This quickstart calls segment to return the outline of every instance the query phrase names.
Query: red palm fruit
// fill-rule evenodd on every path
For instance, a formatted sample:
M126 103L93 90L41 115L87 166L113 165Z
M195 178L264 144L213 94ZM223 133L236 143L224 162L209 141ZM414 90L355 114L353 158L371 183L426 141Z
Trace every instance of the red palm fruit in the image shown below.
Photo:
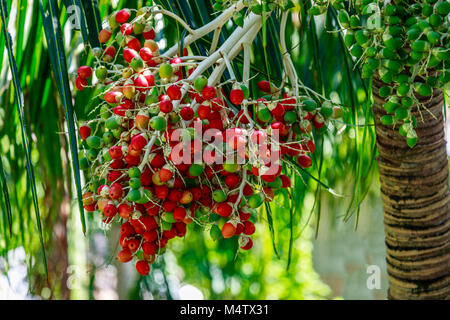
M203 120L208 118L211 112L211 108L208 106L204 105L200 105L198 109L198 114L199 118Z
M235 235L239 235L242 234L243 230L244 232L244 227L243 223L238 223L236 227L236 231Z
M122 9L118 11L117 11L115 15L115 18L116 22L121 24L127 22L130 17L130 10L128 9Z
M212 86L205 86L202 91L201 94L203 99L208 100L213 99L216 95L216 89Z
M252 235L255 231L255 225L250 221L246 220L245 222L244 220L244 234L248 235Z
M240 105L244 99L244 94L242 90L240 89L232 89L230 93L230 101L235 105Z
M272 90L271 89L272 86L270 82L266 80L262 80L257 83L258 88L263 92L267 93L271 93Z
M271 202L274 198L274 192L272 188L268 187L264 187L263 189L265 196L265 201L267 202Z
M97 204L95 203L88 205L83 205L83 208L88 212L93 212L97 210Z
M127 248L125 248L120 251L119 252L116 257L119 262L125 263L131 261L133 257L133 253Z
M180 111L180 115L183 120L187 121L192 120L194 116L194 112L192 108L185 106L187 107L183 107Z
M134 136L133 136L130 143L133 147L134 149L138 150L142 150L147 144L147 138L142 134L138 134Z
M125 23L123 24L122 24L120 28L120 32L125 36L129 36L133 33L134 29L134 25L133 24Z
M159 154L153 153L149 158L150 162L150 166L154 169L158 169L163 167L164 166L166 162L163 156Z
M168 100L162 100L159 104L160 111L164 113L169 113L173 110L173 106L172 101L167 99Z
M162 204L162 207L165 212L173 212L177 206L177 203L169 200L165 200Z
M159 227L154 217L153 216L143 215L139 218L139 222L144 226L145 230L146 231L153 230Z
M123 158L123 156L122 147L118 146L111 146L109 149L109 154L112 159L119 159Z
M141 130L148 129L148 126L150 118L145 112L140 111L136 116L135 119L134 123L135 127Z
M244 196L251 196L254 192L252 188L249 184L246 184L244 187L243 192Z
M121 184L116 182L112 184L109 191L109 195L111 199L118 199L122 197L123 195L123 188Z
M211 189L206 185L204 185L201 187L202 191L202 198L206 198L211 197Z
M148 167L146 167L144 171L141 173L140 182L141 180L141 185L146 186L148 186L152 184L152 173Z
M155 191L155 196L159 199L163 199L167 198L169 191L168 187L165 185L161 185L163 186L156 186L154 187Z
M281 103L277 103L275 107L271 110L270 111L272 115L277 116L283 116L285 112L285 110L282 104Z
M130 205L126 204L127 203L123 203L119 205L118 210L119 216L123 218L124 219L129 219L131 216L133 211Z
M126 109L121 106L121 105L114 107L113 111L114 113L115 114L123 117L124 116L125 116Z
M109 203L104 207L103 212L105 216L110 218L114 217L117 213L117 208L113 203Z
M241 221L245 221L249 219L251 215L251 213L249 212L245 212L247 211L240 210L239 213L239 217Z
M182 195L182 192L178 189L171 189L169 193L168 198L170 201L177 202L181 199Z
M116 54L116 50L114 46L109 46L104 49L104 56L107 56L112 59Z
M125 248L129 250L128 248L128 244L129 238L123 235L121 235L119 239L119 243L122 248Z
M325 121L322 115L318 113L318 114L315 115L313 119L313 125L316 130L320 129L325 125Z
M160 248L164 248L167 244L168 240L167 238L163 236L164 237L161 237L157 243L158 247Z
M159 214L159 206L155 204L156 205L147 208L146 211L149 216L155 216Z
M186 215L186 210L185 208L180 206L180 207L175 208L173 212L173 217L175 220L176 221L183 221L185 219Z
M223 226L221 231L224 238L231 238L234 234L235 236L236 231L236 227L231 223L230 222L226 222Z
M278 130L281 136L281 132L285 130L285 125L281 122L275 122L271 124L272 131L273 130Z
M152 229L154 230L149 230L143 233L142 237L145 242L144 241L143 248L145 243L146 242L154 242L158 237L158 233L156 229Z
M82 125L79 130L80 136L82 140L86 140L91 134L91 128L87 125Z
M216 129L222 131L224 128L224 124L222 119L212 119L214 120L210 120L209 128Z
M209 178L207 179L212 179L214 177L214 173L211 167L210 166L206 166L204 171L206 175ZM214 162L214 158L212 158L212 162L211 162L207 164L212 164ZM206 163L205 159L204 160Z
M168 169L163 167L159 172L159 177L161 182L166 182L170 180L173 176L173 172L172 171Z
M118 160L113 160L110 164L110 168L116 170L125 168L126 164L122 159L116 159Z
M291 182L290 178L286 175L280 175L280 178L282 182L282 188L287 188L291 187Z
M193 187L195 188L191 188L188 190L192 193L193 197L193 200L196 201L200 200L202 197L202 189L198 187Z
M110 29L105 28L100 31L98 37L100 43L105 43L109 41L112 35L112 33Z
M143 36L145 40L154 40L155 38L155 33L154 29L150 26L149 26L145 28L143 32Z
M192 202L193 198L193 196L191 192L186 190L182 193L182 197L179 202L182 204L187 204Z
M243 124L247 124L249 123L249 119L247 117L244 113L244 110L240 110L237 115L236 118L236 120Z
M311 121L314 117L314 114L310 112L307 112L305 116L302 118L305 120Z
M307 150L312 153L314 153L316 148L315 145L314 141L311 139L312 140L308 140L307 144L306 147L307 145Z
M227 199L228 202L232 203L236 203L237 200L239 196L239 193L235 192L235 193L229 195Z
M142 153L142 149L137 150L131 143L128 147L128 154L134 156L138 156Z
M224 106L224 103L222 99L217 98L213 98L212 100L211 98L211 106L212 110L217 112L222 110Z
M109 187L107 185L103 184L104 185L100 185L97 189L97 194L103 197L107 197L107 196L109 192Z
M91 205L96 202L95 201L93 192L85 192L82 196L82 201L84 205Z
M256 130L252 133L251 138L252 142L256 144L260 144L265 142L267 138L267 134L262 130Z
M178 237L184 237L186 233L186 224L183 222L176 222L174 225L176 232Z
M290 144L286 149L286 153L290 156L294 157L300 154L303 149L301 145L298 143L292 143L294 144Z
M224 217L229 217L231 214L233 210L232 206L229 204L225 202L222 202L217 205L215 212L221 216Z
M129 63L131 63L132 59L139 56L136 50L129 48L125 48L123 51L123 56L125 60Z
M235 174L229 174L225 179L225 183L228 188L232 188L236 187L239 183L239 176Z
M87 66L80 66L77 71L78 76L83 79L87 79L91 77L93 72L91 67Z
M145 276L149 274L150 270L150 266L148 262L144 260L139 260L136 264L136 269L137 271L140 275Z
M135 231L133 227L130 222L123 222L120 228L120 234L125 237L127 237L131 236L135 234Z
M177 85L173 84L167 88L167 94L170 98L172 100L180 100L182 96L182 93L180 87Z
M283 94L283 104L285 111L288 111L294 109L296 105L296 99L292 97L289 96L287 92Z
M124 99L120 105L120 106L126 110L129 110L134 109L134 102L130 101L132 100Z
M302 168L309 168L312 164L312 160L309 156L305 154L300 154L302 155L298 156L297 161Z
M152 255L156 254L158 248L155 242L154 242L147 241L142 244L142 249L145 254Z
M130 49L136 50L134 51L139 52L141 48L141 44L139 40L140 39L134 38L136 37L132 37L128 40L127 45Z
M175 177L173 183L173 188L179 189L184 187L184 183L182 179L179 177ZM181 199L181 196L180 197Z
M134 85L136 86L136 89L142 92L148 89L149 85L147 80L145 76L142 75L138 75L134 81Z
M126 163L130 166L136 166L140 164L141 160L140 156L133 156L129 154L125 157L125 159Z
M109 203L109 200L105 198L104 198L97 200L97 207L99 211L103 212L104 207Z
M148 48L148 47L144 47L139 50L139 55L142 59L143 61L147 62L152 59L153 55L151 49Z
M111 104L115 104L120 103L123 97L123 93L118 91L108 91L104 96L104 100L109 103Z
M149 87L151 87L155 85L155 79L153 75L149 72L145 71L143 74L147 81ZM144 98L144 100L140 102L145 102L145 96L143 95L140 96Z
M168 239L168 240L172 239L177 236L177 232L175 228L173 227L169 230L167 230L163 231L163 237Z
M248 238L248 240L246 244L242 246L241 245L241 249L246 250L250 250L253 246L253 242L251 238Z
M81 91L85 89L88 84L86 79L80 78L82 77L77 76L75 83L76 86L79 91Z
M133 227L135 231L135 233L140 235L142 234L146 231L144 226L140 221L139 219L134 219L132 218L131 217L130 222Z
M134 238L136 239L131 239L129 240L127 245L129 250L133 252L135 252L139 249L141 240Z

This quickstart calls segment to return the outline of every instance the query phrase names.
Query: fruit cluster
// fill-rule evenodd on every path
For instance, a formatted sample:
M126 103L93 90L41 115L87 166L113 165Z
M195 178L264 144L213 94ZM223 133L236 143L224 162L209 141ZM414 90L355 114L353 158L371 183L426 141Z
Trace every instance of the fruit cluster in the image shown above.
M338 19L341 26L345 31L344 41L351 53L362 66L362 77L369 78L375 74L385 85L379 89L379 96L385 100L384 108L387 114L381 118L381 122L386 125L394 125L399 124L398 129L400 134L406 137L407 144L412 148L417 142L417 135L415 131L417 120L412 113L413 105L425 108L419 101L417 96L432 96L434 88L442 88L450 82L450 71L449 67L450 51L449 18L450 6L449 0L433 0L415 1L397 0L391 1L359 0L354 3L352 14L345 8L343 0L332 0L331 5L338 11ZM317 2L308 12L313 15L320 14L326 10L327 2Z
M325 132L330 118L340 118L343 110L329 101L320 101L307 95L296 97L288 90L278 87L266 80L257 83L261 96L253 101L246 86L235 81L227 94L224 84L210 84L205 76L189 77L203 60L196 56L189 56L186 47L181 55L170 57L160 54L153 27L153 13L149 7L136 10L123 9L109 16L109 27L100 31L99 38L103 48L93 48L94 67L80 66L75 83L79 91L94 87L96 94L92 113L96 117L81 124L78 131L81 139L80 166L88 179L83 196L84 207L88 212L99 211L105 224L118 220L121 224L119 243L122 248L116 258L124 263L136 259L136 270L143 275L148 274L156 256L163 253L170 238L185 237L187 225L193 222L209 228L212 239L237 237L241 249L248 250L254 246L251 237L255 231L255 210L266 201L272 201L281 188L291 187L291 179L281 171L289 163L305 169L312 165L311 153L316 150L311 131Z

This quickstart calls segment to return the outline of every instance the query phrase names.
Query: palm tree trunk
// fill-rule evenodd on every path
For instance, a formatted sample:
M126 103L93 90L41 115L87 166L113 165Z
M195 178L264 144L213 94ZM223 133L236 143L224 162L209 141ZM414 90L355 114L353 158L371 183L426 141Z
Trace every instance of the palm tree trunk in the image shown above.
M378 96L378 89L384 84L373 78L374 112L377 139L378 155L377 161L380 175L381 195L383 203L389 286L388 299L450 299L450 219L449 208L450 198L448 178L449 174L444 127L443 110L443 95L441 91L435 90L432 97L419 97L428 109L413 107L417 122L418 143L412 150L406 143L406 138L398 134L398 125L395 127L382 125L380 119L385 113L383 106L384 100Z

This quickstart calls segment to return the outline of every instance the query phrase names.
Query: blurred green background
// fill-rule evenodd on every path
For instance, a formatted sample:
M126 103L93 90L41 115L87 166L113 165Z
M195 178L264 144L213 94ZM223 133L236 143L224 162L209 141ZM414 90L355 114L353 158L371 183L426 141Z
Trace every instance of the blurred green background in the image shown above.
M8 60L4 30L0 38L0 173L4 171L5 181L2 190L8 192L10 203L0 196L1 215L0 220L0 298L67 299L330 299L385 299L387 287L385 271L384 234L375 159L376 155L369 85L360 79L358 70L344 48L340 33L330 32L337 24L333 11L312 19L305 14L309 2L298 2L290 15L287 31L287 44L302 82L317 92L347 106L344 120L330 123L328 135L316 137L317 150L312 170L298 174L288 172L295 180L291 194L285 193L276 198L270 208L262 209L259 215L253 250L236 256L237 244L231 240L213 241L208 234L192 227L186 238L173 241L164 257L154 264L150 277L138 277L133 266L116 263L118 226L105 231L98 215L87 213L87 233L83 236L71 164L72 160L64 104L59 95L53 54L45 36L39 1L6 1L9 13L8 25L24 100L25 131L31 146L31 158L34 168L35 180L28 179L19 113ZM278 41L279 17L274 13L266 23L266 37L260 34L252 46L252 75L261 80L269 75L275 82L281 78L280 51ZM86 53L81 32L73 28L73 16L67 13L67 7L78 1L49 1L58 5L57 16L62 27L61 40L69 74L75 74L78 66L90 62ZM190 1L156 1L181 16L195 29L216 17L210 0ZM181 31L173 20L157 16L156 31L161 50L177 41ZM115 10L150 5L152 1L100 1L91 1L103 18ZM91 92L72 90L75 120L86 120ZM382 287L372 291L366 286L368 265L377 265L381 271ZM213 36L209 35L190 48L194 51L204 55ZM49 276L47 281L39 237L38 220L41 224ZM40 220L36 215L32 195L32 185L36 186ZM231 23L223 32L222 41L235 28ZM239 77L241 56L233 64ZM10 233L7 209L9 204L12 212ZM48 1L42 1L44 11L51 13ZM96 19L85 12L89 24Z

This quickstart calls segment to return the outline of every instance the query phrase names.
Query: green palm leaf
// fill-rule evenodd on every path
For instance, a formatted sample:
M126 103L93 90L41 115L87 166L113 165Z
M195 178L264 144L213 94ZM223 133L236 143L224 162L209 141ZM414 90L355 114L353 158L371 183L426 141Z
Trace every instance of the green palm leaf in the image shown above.
M47 278L48 278L48 274L46 256L39 207L38 198L36 188L36 183L33 166L31 159L31 149L26 130L26 126L25 117L23 109L24 105L23 96L21 87L16 63L13 52L12 39L7 29L8 13L7 5L5 0L1 0L0 5L3 31L5 36L5 41L8 53L9 64L12 76L15 92L16 101L20 119L22 140L26 158L28 179L30 184L35 212L37 227L39 232L39 236L44 265Z
M48 5L49 12L47 15L44 11L42 0L40 0L40 9L47 41L49 49L52 67L57 80L58 89L64 108L68 126L70 146L72 159L72 167L77 191L79 207L83 233L86 233L86 225L82 200L82 190L79 163L77 150L78 150L76 129L74 119L74 114L68 77L66 61L60 26L57 11L57 3L53 0L49 0Z

